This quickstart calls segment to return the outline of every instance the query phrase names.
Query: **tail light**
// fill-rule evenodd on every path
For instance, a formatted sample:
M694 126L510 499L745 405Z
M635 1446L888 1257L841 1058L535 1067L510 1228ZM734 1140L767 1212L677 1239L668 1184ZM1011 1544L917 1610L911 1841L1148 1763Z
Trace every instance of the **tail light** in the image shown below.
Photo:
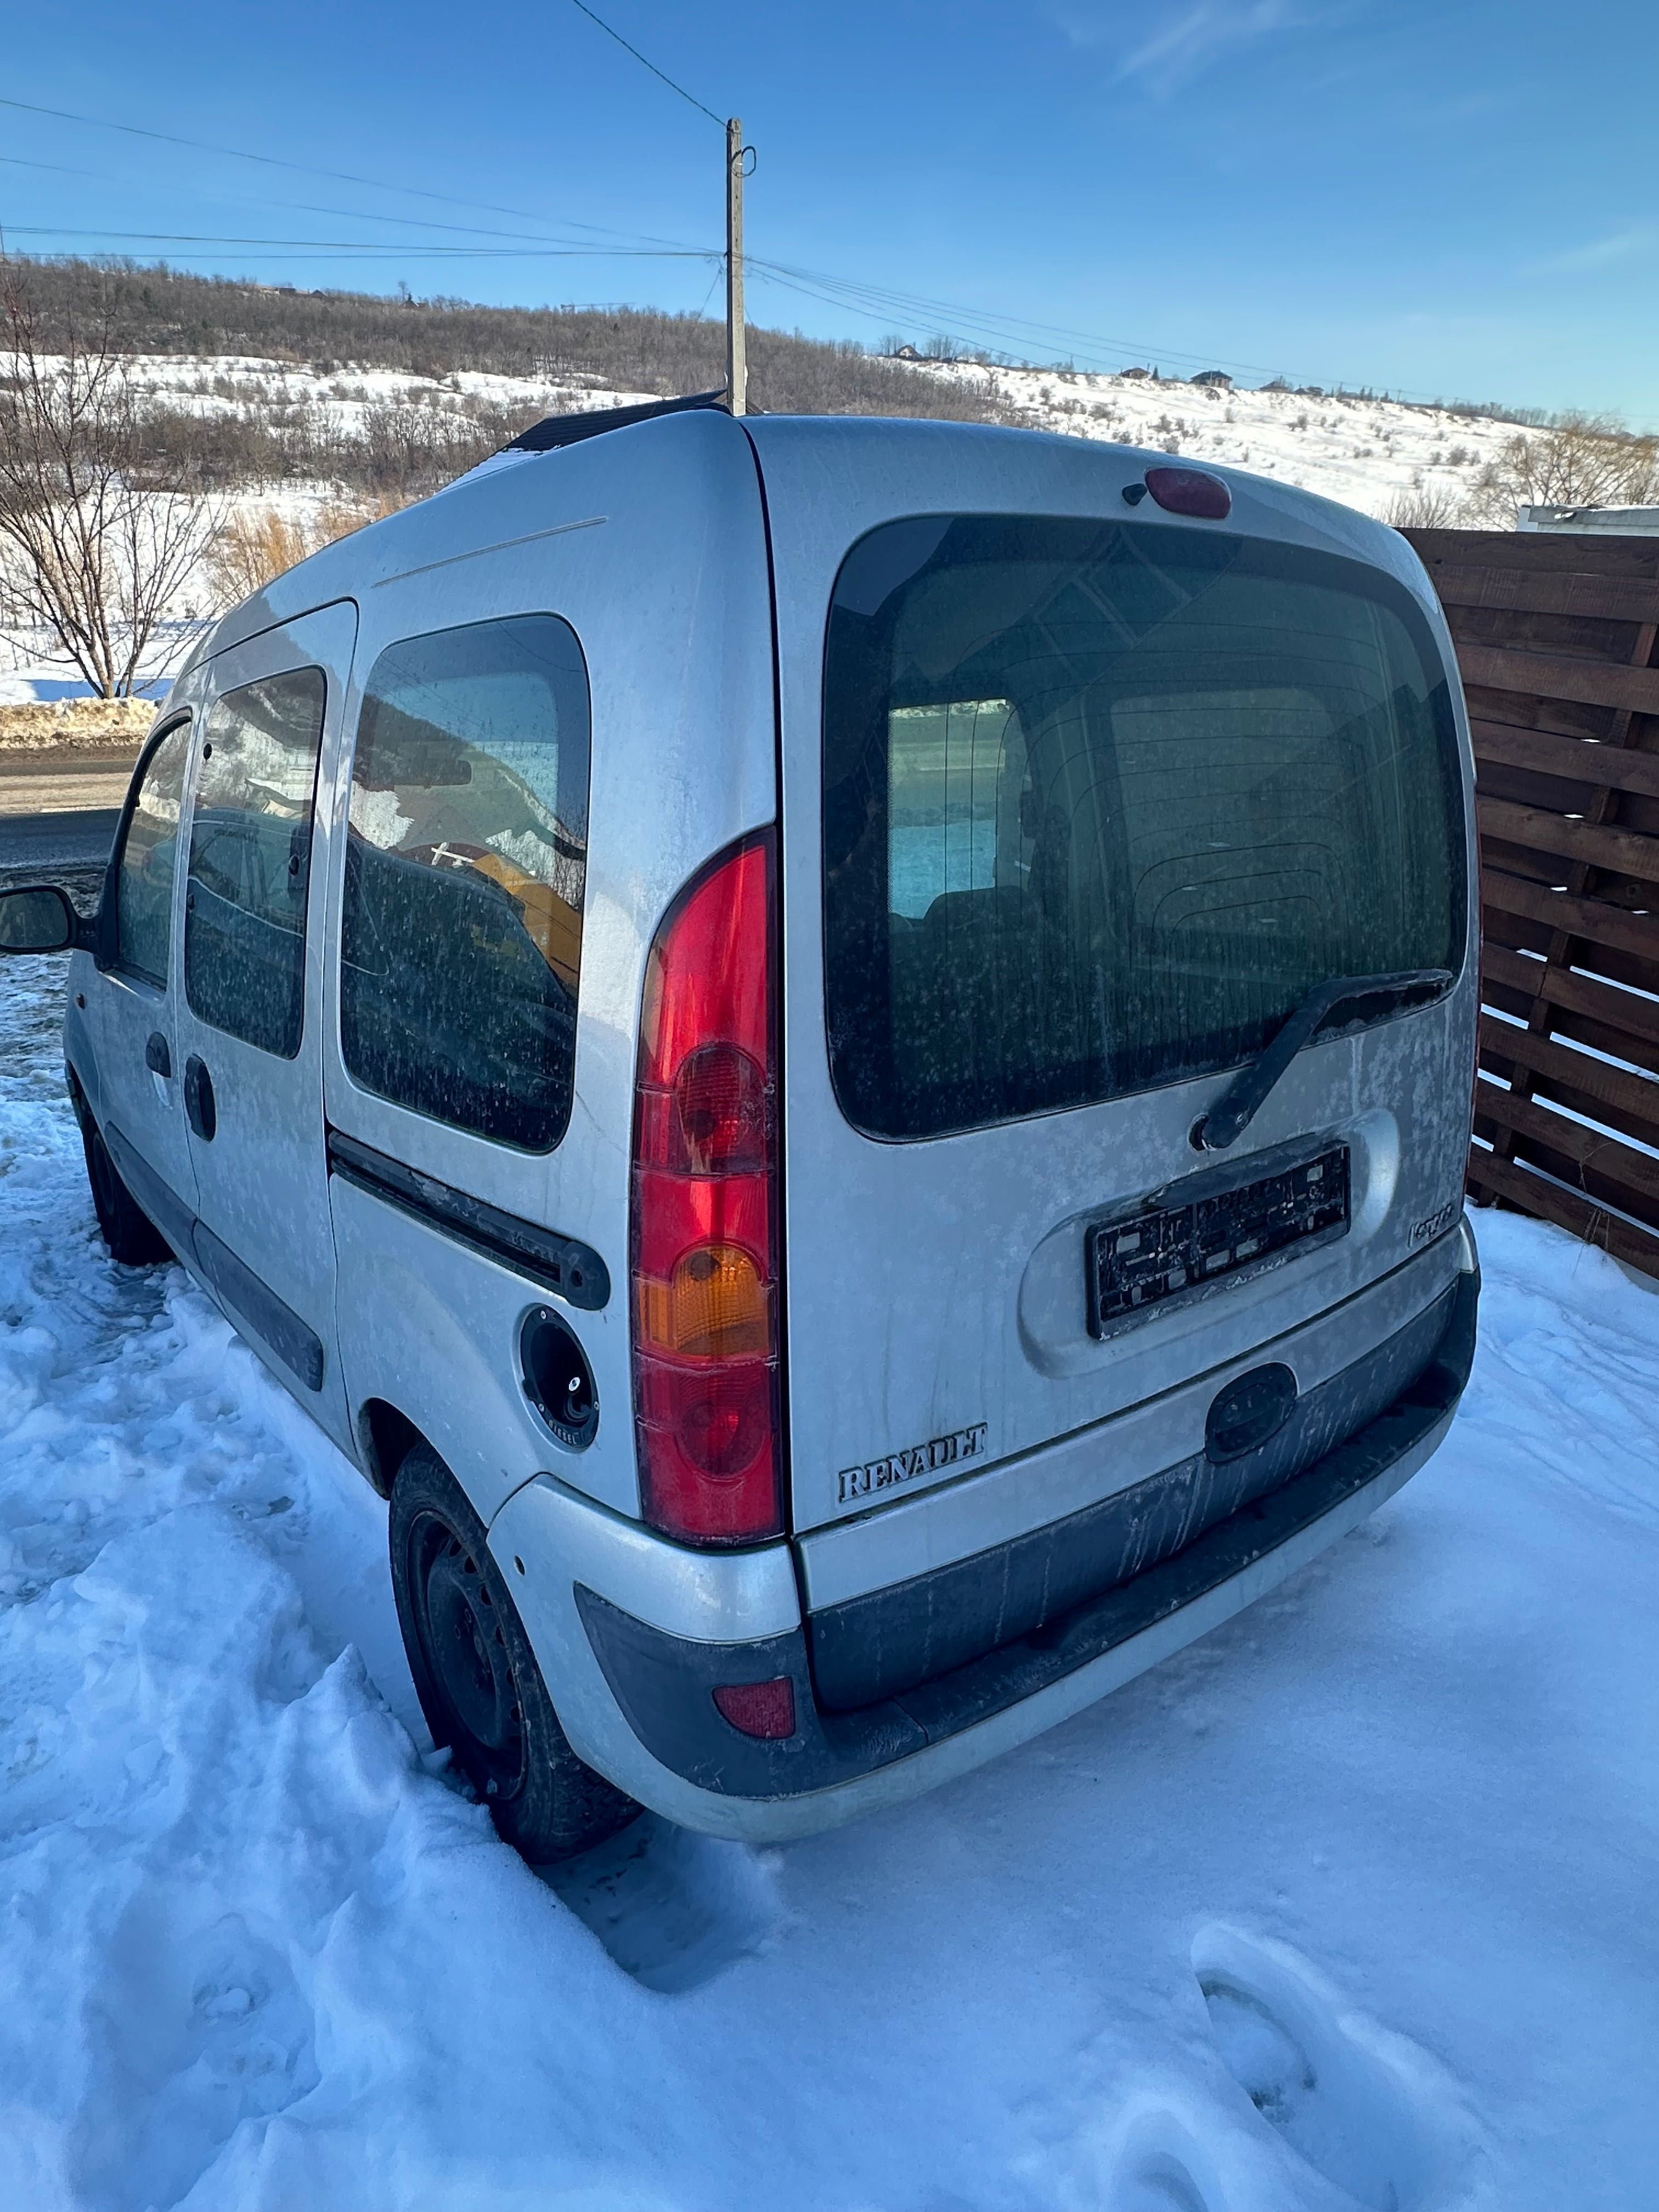
M665 1534L699 1544L740 1544L781 1532L775 984L774 980L775 837L770 830L750 836L718 857L682 892L659 928L647 963L635 1096L632 1190L631 1274L635 1424L645 1518Z

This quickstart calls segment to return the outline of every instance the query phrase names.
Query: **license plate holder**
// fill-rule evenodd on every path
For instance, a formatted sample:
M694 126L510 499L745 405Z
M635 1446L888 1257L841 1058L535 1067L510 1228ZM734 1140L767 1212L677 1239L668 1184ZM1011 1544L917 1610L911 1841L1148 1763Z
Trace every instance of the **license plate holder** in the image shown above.
M1350 1224L1351 1163L1348 1146L1337 1144L1268 1175L1219 1189L1210 1187L1183 1200L1178 1185L1163 1200L1088 1226L1084 1240L1088 1332L1098 1340L1152 1308L1196 1295L1217 1280L1263 1267L1297 1249L1325 1244L1346 1234Z

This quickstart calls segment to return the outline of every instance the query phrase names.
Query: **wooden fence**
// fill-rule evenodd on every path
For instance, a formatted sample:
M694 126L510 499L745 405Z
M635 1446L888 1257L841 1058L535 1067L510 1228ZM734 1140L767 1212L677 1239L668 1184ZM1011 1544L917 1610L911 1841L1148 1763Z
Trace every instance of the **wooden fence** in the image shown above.
M1659 538L1449 531L1407 532L1437 586L1457 647L1473 728L1481 845L1483 1000L1471 1192L1562 1224L1647 1273L1659 1277Z

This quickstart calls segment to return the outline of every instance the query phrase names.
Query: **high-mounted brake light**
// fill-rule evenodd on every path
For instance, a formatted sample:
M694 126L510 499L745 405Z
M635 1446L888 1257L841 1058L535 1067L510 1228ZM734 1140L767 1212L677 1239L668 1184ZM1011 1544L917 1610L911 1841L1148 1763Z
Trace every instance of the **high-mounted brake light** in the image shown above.
M1145 472L1145 485L1157 504L1168 511L1201 519L1226 520L1231 511L1231 492L1224 481L1206 472L1182 467L1152 466Z
M632 1192L632 1309L636 1432L645 1518L672 1536L702 1544L748 1543L780 1532L775 1010L774 999L775 836L769 830L748 837L717 858L680 895L659 930L647 962L635 1097Z

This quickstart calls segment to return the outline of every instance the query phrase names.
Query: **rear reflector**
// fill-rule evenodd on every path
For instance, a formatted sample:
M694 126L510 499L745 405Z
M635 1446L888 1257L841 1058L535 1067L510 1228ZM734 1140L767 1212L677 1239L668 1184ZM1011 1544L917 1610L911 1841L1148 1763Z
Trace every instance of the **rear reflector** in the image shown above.
M757 1739L776 1741L793 1736L796 1727L793 1683L787 1675L762 1682L715 1687L712 1692L713 1701L724 1719L742 1734Z
M636 1437L645 1518L668 1535L699 1544L744 1544L781 1533L778 1393L774 833L748 837L719 857L683 891L659 928L647 967L636 1091L632 1199L632 1308Z
M1231 494L1224 482L1206 472L1179 467L1154 466L1146 471L1146 486L1155 501L1168 511L1202 519L1225 520L1231 512Z

